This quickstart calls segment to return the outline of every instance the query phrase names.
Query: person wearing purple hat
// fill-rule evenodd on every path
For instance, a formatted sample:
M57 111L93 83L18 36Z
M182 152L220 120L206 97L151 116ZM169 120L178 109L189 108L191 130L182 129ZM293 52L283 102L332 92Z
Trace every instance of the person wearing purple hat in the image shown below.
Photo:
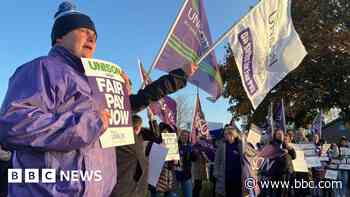
M86 78L84 69L80 57L92 58L96 48L97 31L94 23L89 16L77 10L71 2L63 2L56 13L51 35L52 48L47 56L37 58L20 66L10 79L8 89L0 111L0 142L4 148L13 152L11 161L13 168L23 170L38 169L40 179L34 183L28 183L28 177L23 173L25 179L17 183L10 183L8 187L9 196L33 197L50 196L57 196L64 197L73 196L102 197L109 196L117 181L117 172L115 148L102 149L98 139L108 126L110 115L98 105ZM187 78L195 72L196 66L185 65L182 69L175 70L163 76L135 94L129 94L132 111L137 112L146 108L151 103L186 86ZM43 173L45 168L56 171L55 181L51 182L44 181L48 174ZM62 178L61 172L71 173L78 170L78 178ZM93 175L89 180L83 180L81 173L89 173ZM128 75L124 74L123 78L127 79Z

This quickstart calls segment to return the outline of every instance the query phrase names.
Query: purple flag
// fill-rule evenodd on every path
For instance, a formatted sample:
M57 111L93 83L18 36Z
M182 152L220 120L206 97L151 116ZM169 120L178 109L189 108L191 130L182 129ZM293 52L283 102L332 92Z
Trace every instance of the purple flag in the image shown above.
M261 149L261 150L257 152L257 156L260 157L271 159L281 156L283 153L282 149L280 147L270 144L266 145Z
M191 140L192 144L195 144L197 141L197 136L203 136L207 138L208 140L209 136L209 130L208 125L201 107L199 96L197 93L195 108L192 124Z
M283 99L278 103L275 113L275 115L274 115L276 127L275 128L276 130L280 129L284 131L285 133L286 131L286 126L285 115L284 104Z
M176 127L177 113L177 108L176 101L169 97L170 96L165 96L164 98L159 100L158 102L160 107L160 111L161 115L158 115L161 119L164 122L170 125L174 128Z
M205 13L203 1L201 0L186 0L177 17L175 23L174 23L153 64L153 67L168 72L182 66L187 63L195 63L206 51L212 44L212 41L209 29L207 17ZM214 51L207 58L203 60L195 74L190 77L189 81L209 94L216 100L222 93L223 85Z
M312 125L311 130L314 135L317 134L321 139L322 126L323 118L323 114L322 109L317 115L313 121Z
M166 123L173 127L174 128L176 127L177 113L177 108L176 101L175 101L171 98L169 96L165 96L165 97L161 99L157 102L151 103L149 107L153 114L157 115L160 119L161 121ZM144 83L144 85L149 85L152 81L146 72L140 60L139 62L139 68L141 77Z

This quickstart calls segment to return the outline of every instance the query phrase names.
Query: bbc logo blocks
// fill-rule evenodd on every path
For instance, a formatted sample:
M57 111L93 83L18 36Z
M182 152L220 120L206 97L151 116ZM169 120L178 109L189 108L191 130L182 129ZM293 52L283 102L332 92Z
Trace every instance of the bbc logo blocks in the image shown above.
M45 183L55 183L56 181L56 170L54 169L41 169L41 173L39 173L39 169L23 169L25 170L19 169L8 169L8 182L11 183L40 183L38 182Z

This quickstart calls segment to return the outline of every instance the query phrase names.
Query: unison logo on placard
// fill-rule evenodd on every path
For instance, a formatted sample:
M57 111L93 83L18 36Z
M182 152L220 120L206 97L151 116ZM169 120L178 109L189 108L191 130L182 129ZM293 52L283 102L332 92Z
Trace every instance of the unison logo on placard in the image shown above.
M100 170L90 171L74 170L70 170L64 171L62 170L58 172L54 169L8 169L8 182L11 183L55 183L57 180L62 181L92 181L97 182L102 181L102 173Z

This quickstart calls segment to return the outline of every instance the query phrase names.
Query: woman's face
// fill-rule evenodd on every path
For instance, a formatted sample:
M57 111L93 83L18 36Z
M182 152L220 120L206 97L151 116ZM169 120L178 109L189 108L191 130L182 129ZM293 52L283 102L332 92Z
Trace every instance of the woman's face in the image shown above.
M226 132L225 134L225 138L228 143L232 144L234 142L235 138L235 137L234 133L230 132Z
M282 143L284 139L284 134L282 130L277 130L275 134L275 139L280 140Z
M292 141L291 140L289 135L285 135L284 137L284 141L287 145L288 144Z
M189 133L185 131L184 130L181 134L181 141L183 142L187 142L189 139Z

